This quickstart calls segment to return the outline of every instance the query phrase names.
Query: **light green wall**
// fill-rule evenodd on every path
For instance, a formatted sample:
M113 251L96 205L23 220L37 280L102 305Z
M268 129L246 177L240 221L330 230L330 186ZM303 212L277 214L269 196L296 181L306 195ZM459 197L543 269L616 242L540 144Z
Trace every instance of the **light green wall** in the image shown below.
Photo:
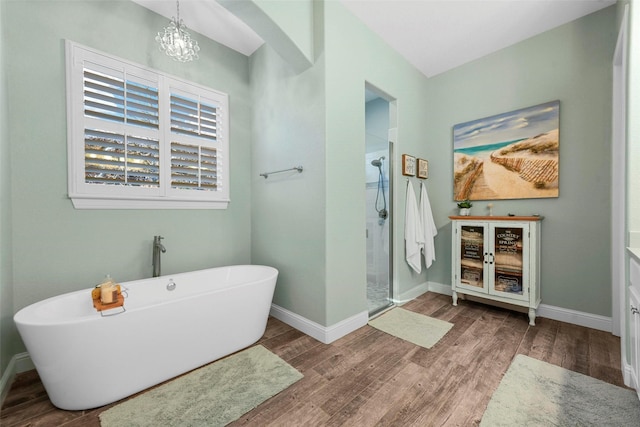
M314 62L313 10L314 6L313 0L217 0L220 4L251 27L254 31L298 73L308 69Z
M280 273L274 297L274 304L320 324L326 324L325 253L325 148L324 58L322 52L322 13L315 13L314 18L316 63L300 73L287 62L272 47L265 45L251 56L251 82L254 107L253 115L252 162L252 262L271 265L279 269ZM272 175L266 180L258 173L288 169L299 165L303 166L304 173L290 172ZM290 19L296 19L295 13Z
M560 100L560 185L558 198L503 201L494 201L494 214L540 214L546 217L542 224L541 289L544 304L606 316L611 316L610 257L610 197L611 173L610 160L612 61L616 38L616 10L614 6L605 9L433 78L429 79L429 103L425 113L429 122L430 179L439 182L449 194L447 200L432 204L438 211L436 222L441 228L443 215L452 213L455 206L452 200L452 125L553 100ZM433 277L437 281L450 282L449 264L437 262ZM486 202L474 203L472 214L486 214ZM450 250L450 244L437 246L438 253ZM443 235L451 231L445 226Z
M366 152L368 153L388 148L389 118L390 105L388 101L382 98L377 98L365 103L365 142ZM386 169L388 159L385 159L385 167ZM367 167L365 163L365 172ZM378 172L376 172L376 177Z
M448 216L456 212L452 196L452 126L458 123L557 99L561 100L561 141L560 198L494 202L497 213L539 213L548 217L543 224L542 249L542 289L543 303L605 316L611 315L609 226L610 157L611 59L615 42L615 8L610 8L561 27L431 79L426 79L344 8L340 2L317 2L324 18L324 48L311 73L324 66L325 144L324 174L325 236L305 235L324 247L325 258L299 251L291 260L283 256L293 250L285 250L295 239L278 240L274 231L290 217L278 218L275 212L267 211L268 197L258 200L263 192L254 184L253 227L253 257L279 263L281 271L325 268L324 280L320 275L303 281L301 274L279 293L275 303L324 325L332 325L366 309L365 202L362 188L365 172L362 162L364 155L364 89L366 81L397 99L399 127L395 164L394 257L398 295L407 294L426 281L450 285L450 223ZM404 262L404 207L407 181L400 173L400 157L403 152L430 160L429 195L439 233L436 239L436 263L418 276ZM289 76L275 75L275 80L261 81L261 86L275 85L274 95L255 103L263 116L270 117L266 106L275 104L287 111L297 111L301 102L292 93L311 95L311 81L297 75L288 86ZM303 122L297 114L281 115L275 125L281 135L288 135L290 127L312 136L318 129ZM254 168L267 153L261 150L267 143L254 141ZM305 295L324 300L326 312L323 319L319 309L304 300ZM300 153L287 142L281 142L281 153ZM311 220L322 228L322 214L314 213ZM473 209L482 215L487 204L479 201ZM320 186L307 186L321 198ZM268 55L261 51L259 56L264 64ZM311 162L312 167L323 168L322 162ZM300 216L297 222L311 224ZM280 64L279 70L287 70L286 64Z
M257 5L269 16L274 20L279 23L283 32L287 34L292 41L307 59L312 62L314 57L313 42L313 4L312 0L286 0L282 1L270 0L254 0Z
M426 155L426 148L419 145L426 128L421 112L426 108L425 78L369 30L338 2L315 2L314 21L315 64L299 74L266 45L252 56L252 85L255 106L253 151L252 260L257 263L269 263L279 268L281 272L274 302L284 308L327 327L366 310L366 216L363 186L365 181L364 157L365 153L365 85L366 81L403 102L406 114L400 118L404 137L403 147L417 155ZM426 274L413 276L402 260L404 248L396 249L402 287L409 289L426 280ZM299 163L305 167L304 173L278 179L274 176L265 180L258 176L259 171L287 168ZM403 230L404 206L399 204L395 229Z
M425 270L419 275L412 273L404 260L404 203L406 191L406 181L400 174L401 153L408 153L418 157L429 158L429 137L425 115L429 102L426 78L349 12L340 2L330 1L324 3L325 21L326 93L326 141L327 231L326 235L327 273L327 324L334 324L366 309L366 275L365 194L362 190L365 179L365 168L363 160L365 155L365 82L369 83L396 99L398 105L399 135L395 150L395 188L394 243L395 269L400 295L428 280ZM435 190L438 181L431 181L427 184L430 191Z
M11 224L11 189L10 185L11 175L11 165L9 155L8 121L6 74L4 70L5 58L5 47L7 38L5 32L5 8L4 3L0 2L0 201L0 260L0 378L4 372L11 358L15 354L16 344L12 338L16 335L13 320L13 288L11 283L12 273L12 260L11 245L12 241Z
M158 50L154 37L169 21L132 2L112 1L31 1L4 3L3 39L8 39L6 55L13 60L4 64L8 86L6 97L11 108L8 114L10 151L12 162L13 297L15 310L47 297L92 286L108 273L120 281L149 277L151 273L152 240L154 235L163 235L167 250L162 259L163 274L217 266L250 262L250 178L251 98L247 57L194 33L201 47L200 60L184 64L173 61ZM231 201L228 210L75 210L67 196L67 159L64 42L66 38L88 46L228 93L230 97L230 175Z
M326 193L324 179L325 152L324 147L324 75L321 57L315 66L300 74L295 73L271 47L264 46L251 56L252 74L252 88L254 104L252 152L252 259L253 263L271 265L279 269L280 273L274 297L275 304L320 324L325 324L325 201ZM271 175L266 180L259 173L288 169L299 165L304 167L303 173L291 172Z

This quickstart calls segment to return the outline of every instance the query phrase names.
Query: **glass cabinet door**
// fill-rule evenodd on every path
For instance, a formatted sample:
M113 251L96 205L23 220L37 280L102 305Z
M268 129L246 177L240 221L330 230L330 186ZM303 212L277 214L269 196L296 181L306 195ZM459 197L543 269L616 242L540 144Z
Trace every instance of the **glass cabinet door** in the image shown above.
M458 286L474 289L481 292L486 291L485 274L485 258L487 230L486 226L480 225L460 225L459 231L460 237L460 243L459 252L460 256L459 269L459 281Z
M528 227L520 225L514 226L500 224L492 227L491 237L492 243L492 256L490 260L493 264L492 278L489 292L495 294L500 294L506 297L520 299L528 299L528 285L527 281L528 273L528 267L527 263L523 262L529 256L523 252L528 250Z
M543 217L516 217L512 218L470 217L462 218L458 216L452 216L452 252L451 278L453 306L458 305L459 295L466 295L522 307L528 307L529 325L535 326L536 310L541 302L539 281L540 273L540 229L539 222Z

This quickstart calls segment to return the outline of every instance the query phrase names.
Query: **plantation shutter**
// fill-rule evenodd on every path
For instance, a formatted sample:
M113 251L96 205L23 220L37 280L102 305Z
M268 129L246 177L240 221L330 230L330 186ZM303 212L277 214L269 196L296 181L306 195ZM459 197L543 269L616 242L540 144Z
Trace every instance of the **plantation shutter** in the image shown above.
M170 98L171 138L171 185L173 189L211 191L218 191L221 184L218 173L218 162L219 150L217 146L219 125L218 118L221 113L221 108L212 100L208 100L201 96L178 91L173 89Z
M228 125L228 95L97 51L67 40L66 48L69 190L69 196L75 208L84 209L226 209L229 201L229 160L227 154L229 142L225 132Z
M141 187L159 187L160 183L159 105L158 90L153 81L146 81L134 75L87 62L84 67L83 78L83 102L85 121L84 138L85 184L134 186Z
M184 96L172 93L171 96L171 131L178 134L187 135L203 138L212 141L216 141L217 117L217 107L212 105L208 105L194 99L190 99Z

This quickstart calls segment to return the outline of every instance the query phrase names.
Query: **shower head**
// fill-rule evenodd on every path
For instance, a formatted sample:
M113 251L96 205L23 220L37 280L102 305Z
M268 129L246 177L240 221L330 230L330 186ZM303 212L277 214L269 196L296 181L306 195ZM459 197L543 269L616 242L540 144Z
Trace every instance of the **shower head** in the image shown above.
M383 156L378 159L375 159L371 161L371 165L375 167L381 167L382 165L382 160L383 160L386 158Z

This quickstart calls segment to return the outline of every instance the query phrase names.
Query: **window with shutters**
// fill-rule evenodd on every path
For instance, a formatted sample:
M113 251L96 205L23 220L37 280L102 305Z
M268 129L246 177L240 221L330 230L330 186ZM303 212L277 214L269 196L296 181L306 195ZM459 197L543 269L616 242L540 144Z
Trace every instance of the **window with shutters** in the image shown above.
M69 194L75 207L80 209L133 208L194 208L217 209L226 208L229 202L228 139L228 95L211 89L151 70L67 41L67 51Z

